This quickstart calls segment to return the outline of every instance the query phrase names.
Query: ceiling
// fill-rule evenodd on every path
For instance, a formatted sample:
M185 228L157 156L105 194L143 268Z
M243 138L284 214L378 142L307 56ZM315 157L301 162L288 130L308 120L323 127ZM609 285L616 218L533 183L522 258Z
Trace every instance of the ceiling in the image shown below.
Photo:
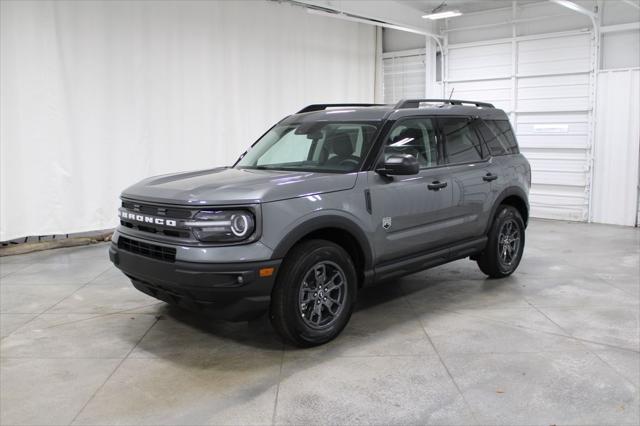
M458 10L464 13L471 13L494 9L506 8L511 6L512 2L511 0L395 0L400 3L418 10L424 13L430 13L436 8L444 2L446 5L442 7L440 11L453 10ZM545 0L518 0L518 4L525 4L539 2Z

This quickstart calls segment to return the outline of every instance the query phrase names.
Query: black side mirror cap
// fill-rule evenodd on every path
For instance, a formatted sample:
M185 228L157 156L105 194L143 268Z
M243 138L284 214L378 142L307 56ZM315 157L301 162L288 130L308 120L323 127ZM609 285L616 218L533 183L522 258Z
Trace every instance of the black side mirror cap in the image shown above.
M377 168L376 172L383 175L413 175L418 174L420 169L419 164L416 158L408 153L403 155L392 155L386 159L382 166Z

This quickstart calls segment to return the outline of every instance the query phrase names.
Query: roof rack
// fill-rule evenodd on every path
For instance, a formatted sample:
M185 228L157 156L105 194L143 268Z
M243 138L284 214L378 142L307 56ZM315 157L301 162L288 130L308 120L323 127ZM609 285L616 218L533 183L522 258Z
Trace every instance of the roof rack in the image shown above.
M383 106L387 106L384 104L378 104L356 103L342 103L340 104L313 104L306 107L297 112L298 114L316 111L324 110L328 108L337 107L366 107Z
M394 107L394 109L420 108L419 107L421 103L440 103L454 105L474 105L477 107L494 108L494 105L490 103L471 101L451 99L402 99Z

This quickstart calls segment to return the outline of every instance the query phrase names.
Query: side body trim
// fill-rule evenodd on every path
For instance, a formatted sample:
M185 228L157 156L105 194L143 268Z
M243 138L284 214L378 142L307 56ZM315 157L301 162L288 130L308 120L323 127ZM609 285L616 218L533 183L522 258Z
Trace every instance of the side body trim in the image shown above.
M385 262L375 267L375 280L378 281L410 274L475 254L483 250L487 242L487 237L484 236L476 239L460 242L450 246L437 249L427 252L420 253Z

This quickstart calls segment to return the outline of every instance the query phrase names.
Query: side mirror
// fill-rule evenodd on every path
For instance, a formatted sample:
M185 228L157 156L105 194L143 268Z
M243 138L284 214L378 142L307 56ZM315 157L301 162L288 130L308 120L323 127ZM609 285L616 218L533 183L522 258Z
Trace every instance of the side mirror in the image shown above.
M414 175L419 173L419 164L416 158L408 153L403 155L393 155L387 158L381 167L376 168L376 172L383 175Z

